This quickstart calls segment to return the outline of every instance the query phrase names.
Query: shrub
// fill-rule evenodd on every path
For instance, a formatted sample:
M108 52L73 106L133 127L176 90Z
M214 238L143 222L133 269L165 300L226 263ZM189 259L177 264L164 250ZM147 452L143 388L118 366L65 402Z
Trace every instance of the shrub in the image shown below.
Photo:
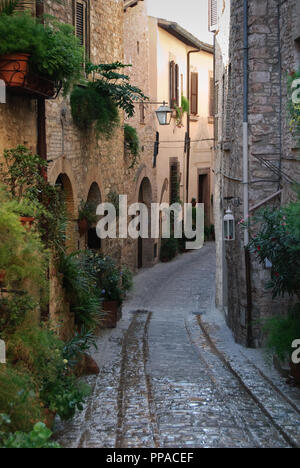
M264 330L267 334L267 348L272 352L283 362L287 359L289 359L293 350L292 349L291 345L294 340L299 338L300 334L300 304L298 304L290 310L287 317L281 316L272 317L265 322L264 326Z
M132 168L137 164L140 152L140 146L138 134L136 129L128 124L124 124L124 132L125 144L129 146L128 147L133 158L130 168Z
M24 293L17 294L5 297L0 297L0 336L4 339L13 333L23 322L26 316L30 313L37 307L37 303L33 299L28 293L24 292Z
M162 239L160 253L160 260L163 261L169 261L171 260L177 255L178 251L178 240L173 237L168 238L170 239Z
M5 270L6 274L5 281L7 285L17 285L25 288L25 280L37 284L42 288L45 284L46 279L47 257L46 252L40 239L38 234L32 230L27 232L20 222L20 215L24 205L18 203L8 197L4 190L0 188L0 270Z
M31 429L33 424L44 419L43 409L40 404L40 400L38 396L38 390L31 375L28 373L22 373L18 370L7 364L6 366L0 365L0 413L8 414L9 418L11 421L9 428L5 425L4 430L8 430L13 432L18 430L27 432Z
M272 264L271 273L271 279L267 286L273 291L273 297L282 296L286 293L290 295L297 294L300 298L300 232L299 227L300 205L300 192L298 202L289 204L287 207L278 209L269 208L262 211L253 221L250 225L250 240L249 247L252 252L256 254L260 262L263 263L268 259ZM251 229L251 225L259 223L259 229Z
M14 433L5 436L2 444L2 448L39 448L61 448L59 444L50 440L53 433L49 430L43 422L39 422L34 425L33 430L28 433L18 431Z

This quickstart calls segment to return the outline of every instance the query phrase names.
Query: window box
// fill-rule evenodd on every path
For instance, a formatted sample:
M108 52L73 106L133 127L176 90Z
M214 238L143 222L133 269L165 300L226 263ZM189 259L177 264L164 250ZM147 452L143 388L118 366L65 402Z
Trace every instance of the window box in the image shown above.
M12 89L16 92L19 92L31 95L35 97L40 96L47 99L56 97L61 87L59 84L29 72L29 62L30 54L18 53L1 56L0 59L0 79L4 80L7 87Z

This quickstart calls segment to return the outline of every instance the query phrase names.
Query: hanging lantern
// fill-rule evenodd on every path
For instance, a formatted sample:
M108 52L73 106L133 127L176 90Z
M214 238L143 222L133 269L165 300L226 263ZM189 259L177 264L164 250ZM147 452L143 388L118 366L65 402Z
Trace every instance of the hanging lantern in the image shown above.
M172 113L173 113L172 109L169 106L168 107L164 101L163 105L158 108L159 109L155 111L160 125L170 125Z
M227 241L231 241L235 240L235 220L232 212L229 208L226 212L226 213L223 220L224 222L224 240Z

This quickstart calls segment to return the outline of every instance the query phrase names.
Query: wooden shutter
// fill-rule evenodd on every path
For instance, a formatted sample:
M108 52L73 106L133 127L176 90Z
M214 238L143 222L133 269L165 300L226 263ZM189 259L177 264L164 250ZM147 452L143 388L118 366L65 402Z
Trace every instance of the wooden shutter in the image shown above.
M35 15L36 9L36 0L24 0L23 2L22 0L16 8L16 11L29 11L33 14L31 15Z
M179 107L180 104L179 99L180 94L179 91L179 67L177 63L175 66L175 101L177 106Z
M175 93L175 63L176 62L172 61L170 63L170 82L169 80L170 88L170 107L173 108L174 108L176 98Z
M76 0L75 5L75 29L76 35L78 38L81 44L85 49L86 46L86 3L80 0Z
M208 3L209 3L208 7L209 25L209 31L211 31L212 32L217 30L218 12L217 4L218 0L209 0Z
M191 111L190 109L191 114L196 115L198 114L198 73L191 73L191 88L190 105Z
M170 204L172 204L178 202L179 196L179 162L172 162L170 165Z

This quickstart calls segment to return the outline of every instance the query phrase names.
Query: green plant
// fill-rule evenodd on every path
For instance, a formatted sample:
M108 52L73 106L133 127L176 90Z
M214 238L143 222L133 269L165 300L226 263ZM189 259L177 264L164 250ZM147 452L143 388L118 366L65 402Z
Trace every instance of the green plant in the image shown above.
M107 201L113 205L116 211L116 215L118 218L119 214L119 196L117 192L115 190L111 189L108 194L107 197Z
M129 290L130 291L133 287L133 276L132 272L127 266L123 266L121 269L120 276L121 274L121 286L123 293L124 298Z
M12 15L4 14L0 15L0 55L16 53L26 53L30 54L29 65L32 72L40 75L50 80L62 82L63 89L65 94L69 91L73 84L77 82L82 76L83 51L78 39L74 34L74 28L70 25L61 23L49 16L45 17L43 24L34 18L27 12L18 12Z
M10 198L4 190L0 188L0 270L5 270L6 274L5 281L7 285L17 286L24 290L26 281L40 285L41 288L45 286L47 263L47 253L38 235L34 230L26 231L19 221L20 213L22 206Z
M118 109L116 105L108 94L103 94L96 89L93 83L88 83L88 85L84 87L76 86L71 93L71 110L73 119L75 123L80 129L85 131L95 123L96 134L102 134L108 138L119 123L119 116Z
M62 378L56 379L55 382L51 383L45 391L41 393L41 395L47 406L52 411L57 412L62 420L67 420L72 418L75 414L76 410L83 411L83 405L86 399L90 394L90 388L87 384L77 381L75 377L70 375L67 375Z
M13 432L18 430L27 432L31 429L33 424L39 421L42 421L44 417L43 410L40 404L37 388L31 375L27 373L21 372L9 364L5 366L1 365L0 368L0 413L4 413L8 415L10 420L9 427L5 423L3 428L4 432L10 431Z
M91 226L96 223L97 219L96 210L97 206L96 203L87 201L86 203L82 200L79 207L79 214L78 219L81 220L85 219L87 222L89 226Z
M176 125L181 127L183 125L182 122L182 121L184 114L189 112L189 102L187 98L183 96L181 96L181 106L179 107L175 105L176 115Z
M28 293L24 292L20 292L20 294L15 294L5 297L0 297L0 336L4 339L10 335L15 331L17 327L21 325L27 315L33 311L37 307L37 303Z
M250 237L249 248L258 258L263 265L267 259L272 263L271 274L271 278L267 286L272 289L273 297L282 296L286 293L290 295L297 294L300 298L300 232L299 227L300 205L300 191L298 202L293 202L284 208L276 209L269 208L262 211L250 222L246 223L250 231Z
M43 171L46 171L47 163L37 155L33 154L29 149L22 145L18 145L17 147L4 151L4 162L0 164L0 174L2 179L9 189L12 195L18 202L17 210L22 216L26 215L35 217L37 221L38 230L44 242L47 246L56 250L64 249L66 226L67 221L63 194L60 187L50 185L43 175Z
M72 117L79 128L85 130L95 123L96 132L109 136L119 122L119 115L118 108L123 109L130 118L135 114L134 101L147 98L140 89L131 85L129 77L118 71L128 66L118 62L110 64L106 64L94 65L90 63L86 65L86 71L87 75L92 75L93 81L89 82L86 87L76 87L71 94L71 103Z
M68 362L69 366L73 367L77 364L81 357L84 352L88 351L92 346L97 350L96 338L92 330L87 330L83 327L80 332L75 332L74 336L66 343L63 349L63 356Z
M283 362L291 356L293 350L291 346L292 342L300 337L300 304L296 304L289 312L288 316L278 316L267 319L264 325L264 330L267 335L267 349L272 353L273 353Z
M28 433L18 431L14 433L10 434L5 437L3 441L2 448L48 448L61 448L59 444L50 440L52 435L51 430L47 428L45 424L41 422L39 422L34 425L33 430Z
M167 239L163 238L161 242L160 256L160 260L163 261L169 261L175 257L177 255L178 251L178 240L173 237L171 237Z
M125 143L128 147L132 156L133 156L132 162L129 168L132 168L137 164L140 152L140 146L138 134L136 129L128 124L124 124L124 133Z
M122 288L122 273L117 266L115 261L111 257L98 254L94 252L87 252L86 259L88 267L91 271L96 280L97 289L100 291L101 298L105 300L122 302L124 295L125 289ZM129 276L125 269L125 279L124 285L128 286ZM127 273L127 280L126 278Z
M67 292L71 307L71 310L74 312L77 325L83 326L87 329L92 329L97 326L99 321L102 317L101 312L101 303L100 292L97 287L97 280L88 263L87 258L90 253L83 251L67 255L63 252L60 256L59 271L63 276L63 285Z

